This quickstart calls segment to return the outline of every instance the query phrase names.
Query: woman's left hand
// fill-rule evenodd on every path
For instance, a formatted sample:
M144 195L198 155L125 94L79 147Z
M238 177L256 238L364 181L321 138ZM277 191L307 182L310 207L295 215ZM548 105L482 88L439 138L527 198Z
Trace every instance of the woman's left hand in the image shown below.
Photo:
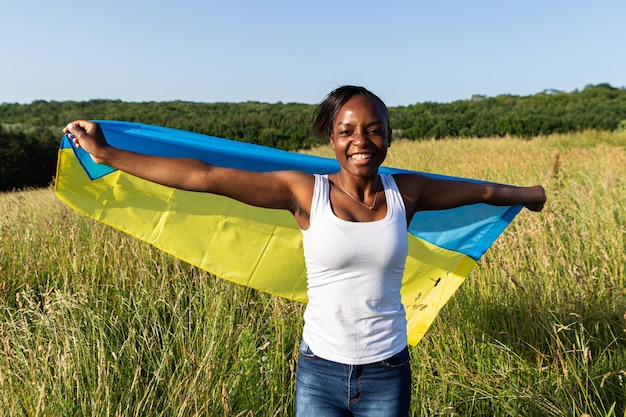
M538 185L539 186L529 187L532 195L528 202L524 203L524 207L534 212L538 212L543 209L547 198L545 190L542 186Z

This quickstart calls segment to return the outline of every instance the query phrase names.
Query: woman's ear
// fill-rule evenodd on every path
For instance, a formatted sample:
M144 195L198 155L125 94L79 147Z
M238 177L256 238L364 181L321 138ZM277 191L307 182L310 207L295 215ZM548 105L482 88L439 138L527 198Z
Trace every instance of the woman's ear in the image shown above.
M393 129L389 128L388 139L387 143L387 147L390 147L391 146L392 138L392 130Z
M334 150L335 148L334 140L332 135L333 134L329 135L329 141L331 149Z

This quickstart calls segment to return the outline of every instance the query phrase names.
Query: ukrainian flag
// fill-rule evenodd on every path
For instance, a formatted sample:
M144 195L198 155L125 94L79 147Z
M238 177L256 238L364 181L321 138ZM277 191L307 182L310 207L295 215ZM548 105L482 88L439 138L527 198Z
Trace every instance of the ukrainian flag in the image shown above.
M64 136L59 153L55 191L60 199L82 214L123 231L221 278L279 296L306 303L306 275L300 230L290 212L252 207L223 196L178 190L146 181L107 166L95 164L84 150L73 148L73 142ZM409 344L418 344L440 310L472 270L476 263L517 214L522 207L499 207L477 204L449 210L416 213L408 228L409 251L403 283L402 297L407 313ZM339 169L338 163L332 159L299 154L193 133L142 124L110 121L98 121L107 139L114 146L144 154L201 159L213 165L259 171L298 170L310 173L332 173ZM406 171L381 166L380 172L390 174Z

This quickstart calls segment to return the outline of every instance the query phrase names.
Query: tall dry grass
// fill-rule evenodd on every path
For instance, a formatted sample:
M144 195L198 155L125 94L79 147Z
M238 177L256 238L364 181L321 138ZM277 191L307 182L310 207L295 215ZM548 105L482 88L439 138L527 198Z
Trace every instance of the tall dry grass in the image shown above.
M0 415L13 416L232 416L280 416L293 414L294 370L303 306L224 282L118 232L76 214L56 200L51 189L0 194ZM480 416L624 416L626 411L626 138L624 134L589 132L531 139L463 139L421 143L397 141L391 146L388 165L522 185L544 183L550 200L542 214L522 212L482 260L420 344L413 348L413 415ZM313 153L330 155L324 146Z

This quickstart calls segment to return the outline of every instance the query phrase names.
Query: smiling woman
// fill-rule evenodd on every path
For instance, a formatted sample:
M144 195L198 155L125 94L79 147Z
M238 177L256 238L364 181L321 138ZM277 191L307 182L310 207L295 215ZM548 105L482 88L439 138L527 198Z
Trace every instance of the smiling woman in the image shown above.
M334 201L334 211L337 216L347 221L373 221L382 219L385 215L385 211L376 209L385 205L384 193L379 197L381 186L378 169L385 160L391 140L391 131L388 120L387 109L382 101L362 88L348 86L345 90L346 97L352 97L340 106L329 126L317 126L325 121L317 119L314 123L314 132L329 131L327 138L342 169L334 175L329 176L331 197ZM355 210L354 202L368 209L368 211ZM346 200L346 195L351 200Z
M301 230L306 268L308 304L306 308L296 385L296 410L298 416L373 415L385 410L390 417L408 415L411 391L407 328L407 311L419 308L418 301L406 308L402 301L401 291L409 247L407 228L416 212L451 208L477 203L505 206L522 205L537 211L542 209L546 197L542 187L518 187L453 179L410 172L379 172L386 157L391 135L386 105L376 96L363 87L345 86L332 91L319 106L313 128L317 135L329 141L339 165L339 170L325 175L295 170L260 172L217 166L198 159L152 156L111 146L97 123L81 120L70 123L65 129L76 147L85 149L96 164L104 164L139 178L177 189L222 195L252 206L286 210L292 215ZM337 397L337 392L349 392L347 396Z

